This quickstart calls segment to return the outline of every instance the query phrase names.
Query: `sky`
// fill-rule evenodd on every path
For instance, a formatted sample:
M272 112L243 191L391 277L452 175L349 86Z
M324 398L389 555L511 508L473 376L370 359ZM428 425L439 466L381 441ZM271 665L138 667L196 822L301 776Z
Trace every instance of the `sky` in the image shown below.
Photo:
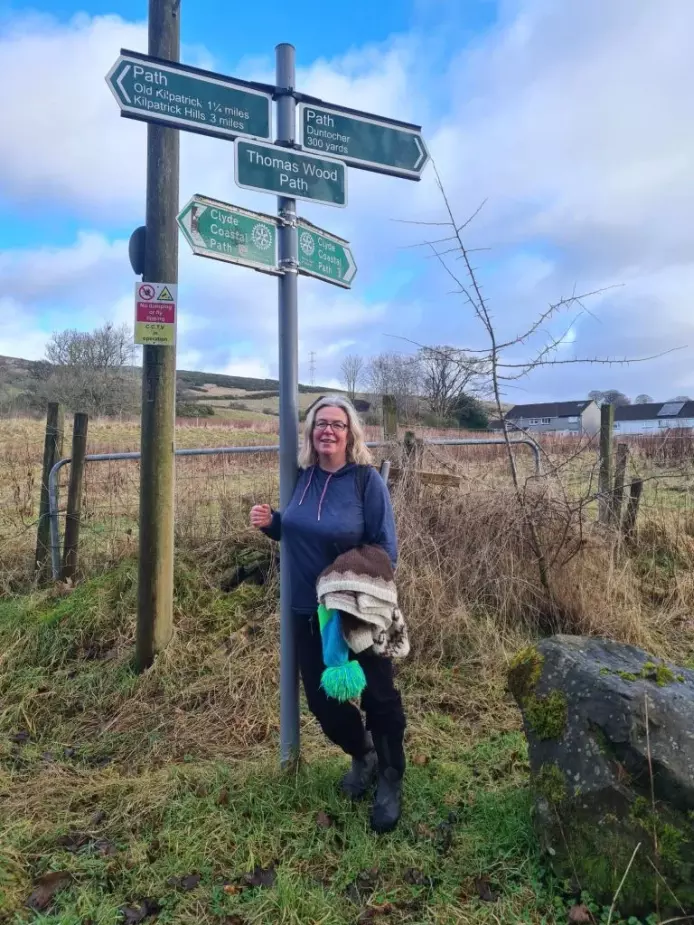
M299 281L300 377L307 383L312 351L319 384L338 384L343 355L415 350L417 345L448 345L484 351L489 338L465 299L425 242L448 235L446 206L435 179L435 166L456 219L461 224L485 204L463 232L500 342L516 341L549 306L575 294L597 292L538 328L533 338L508 348L507 362L523 363L561 335L555 362L505 385L505 400L517 402L583 398L592 389L618 388L633 396L645 392L660 400L694 391L694 57L690 54L694 3L686 0L409 0L244 4L181 0L182 61L233 76L273 83L275 44L289 41L297 47L297 89L339 104L421 125L432 157L420 183L349 168L349 205L344 209L301 202L299 214L349 241L359 270L349 292L303 276ZM144 221L146 126L121 117L104 78L122 48L147 51L145 0L37 0L32 4L0 2L0 354L39 359L52 332L70 327L88 330L109 321L132 323L134 278L127 256L128 235ZM194 256L183 239L179 241L178 368L275 377L278 365L277 280L262 273ZM236 187L230 142L181 131L180 207L195 193L273 214L276 198ZM458 254L449 254L449 266L456 275L463 269ZM632 359L627 366L582 361Z

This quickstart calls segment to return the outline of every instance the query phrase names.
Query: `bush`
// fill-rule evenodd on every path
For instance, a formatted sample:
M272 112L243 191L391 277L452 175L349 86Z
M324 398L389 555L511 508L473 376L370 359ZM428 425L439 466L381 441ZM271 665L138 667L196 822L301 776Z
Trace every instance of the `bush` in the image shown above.
M214 416L214 410L211 406L204 404L200 404L193 402L179 402L176 407L176 415L180 418L188 418L207 417Z
M486 430L489 425L489 417L487 411L479 400L469 395L463 395L458 401L454 410L455 417L458 424L465 429L470 430Z

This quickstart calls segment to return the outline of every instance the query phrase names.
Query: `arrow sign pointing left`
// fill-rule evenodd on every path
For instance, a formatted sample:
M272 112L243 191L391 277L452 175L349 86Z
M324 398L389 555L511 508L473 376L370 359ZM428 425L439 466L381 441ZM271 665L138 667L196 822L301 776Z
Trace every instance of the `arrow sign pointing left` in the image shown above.
M195 194L177 217L178 225L191 246L195 254L248 267L274 275L281 274L278 264L277 218Z
M125 117L158 123L171 127L233 140L238 137L249 137L267 139L271 138L271 95L241 81L171 62L132 52L123 52L105 78Z

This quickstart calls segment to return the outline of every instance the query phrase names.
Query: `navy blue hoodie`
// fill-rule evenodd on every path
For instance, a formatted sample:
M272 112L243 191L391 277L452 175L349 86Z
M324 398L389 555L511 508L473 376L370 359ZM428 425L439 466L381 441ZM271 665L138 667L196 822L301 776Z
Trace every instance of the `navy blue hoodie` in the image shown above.
M379 545L386 550L394 567L397 560L397 539L389 492L379 473L372 467L366 467L363 482L363 504L360 496L357 475L359 467L352 463L333 473L329 473L315 466L301 472L293 497L283 514L274 511L272 525L263 531L274 540L285 538L288 560L284 567L288 566L290 575L292 610L301 613L313 613L317 608L316 582L322 571L334 562L338 555L364 544Z

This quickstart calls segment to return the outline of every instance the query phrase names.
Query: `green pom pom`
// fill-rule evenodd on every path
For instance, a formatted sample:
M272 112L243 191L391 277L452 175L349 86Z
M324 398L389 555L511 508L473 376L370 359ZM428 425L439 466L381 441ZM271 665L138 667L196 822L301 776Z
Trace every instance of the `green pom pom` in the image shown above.
M356 660L350 660L342 665L326 668L322 674L321 686L328 696L343 702L359 697L366 686L366 679L361 665Z

